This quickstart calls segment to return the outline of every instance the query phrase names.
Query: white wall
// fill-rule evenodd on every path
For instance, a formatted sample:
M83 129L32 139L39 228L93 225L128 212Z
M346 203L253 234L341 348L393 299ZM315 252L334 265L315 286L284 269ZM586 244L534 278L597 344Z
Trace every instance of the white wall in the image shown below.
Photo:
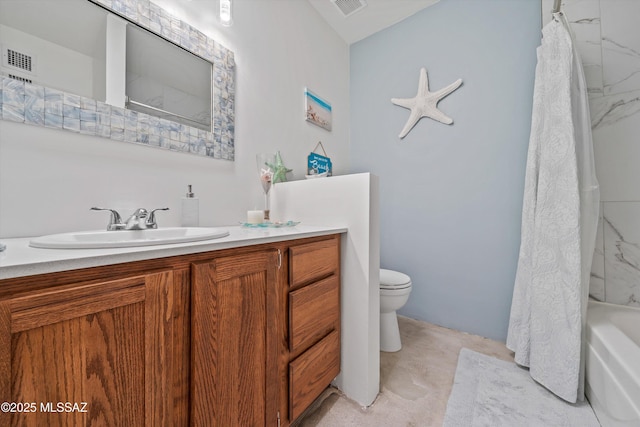
M380 369L379 319L380 311L379 272L380 266L379 214L379 183L377 177L367 173L298 181L275 185L272 212L275 218L297 220L310 224L342 226L348 228L348 232L342 236L341 256L341 372L335 383L347 396L364 406L372 405L379 391Z
M246 209L262 206L263 200L256 170L255 153L281 151L286 166L295 170L289 179L302 179L306 171L306 157L320 139L333 161L335 174L343 174L349 170L348 146L349 136L349 48L306 1L234 0L234 26L227 28L219 26L212 11L204 10L196 16L185 14L180 0L158 0L159 5L172 8L172 12L235 52L236 80L235 162L216 160L62 131L53 130L0 120L0 237L17 237L105 227L108 219L107 214L89 211L89 207L99 205L120 209L125 216L136 208L169 206L172 211L159 213L158 220L161 226L178 225L180 220L180 200L190 183L200 200L200 225L234 224L246 218ZM330 133L305 121L303 90L305 86L329 100L333 107L333 129Z

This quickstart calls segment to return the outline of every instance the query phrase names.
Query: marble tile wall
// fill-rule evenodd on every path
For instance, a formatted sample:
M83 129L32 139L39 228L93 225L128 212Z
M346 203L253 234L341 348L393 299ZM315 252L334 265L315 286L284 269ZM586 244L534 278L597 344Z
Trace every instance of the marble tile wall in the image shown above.
M179 20L148 0L87 0L101 5L151 31L214 63L214 131L210 132L123 108L118 108L95 100L33 84L27 83L0 76L0 119L97 136L113 140L140 144L218 159L234 160L235 84L235 63L233 53L188 24Z
M603 216L603 241L605 281L605 301L613 303L640 306L640 202L605 202Z
M563 0L562 9L570 22L584 66L588 85L597 175L601 191L601 212L592 269L590 288L592 297L611 303L640 306L640 0ZM543 0L543 23L549 20L552 0Z

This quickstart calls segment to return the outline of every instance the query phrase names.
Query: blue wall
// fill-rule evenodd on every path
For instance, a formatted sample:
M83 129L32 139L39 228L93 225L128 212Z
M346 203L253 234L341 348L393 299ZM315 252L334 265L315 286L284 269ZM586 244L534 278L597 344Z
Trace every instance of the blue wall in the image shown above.
M400 314L499 340L505 340L519 247L522 197L530 124L536 50L540 42L540 0L442 0L436 4L397 24L351 46L350 58L351 122L351 172L370 171L380 177L381 221L381 266L405 272L413 278L413 292ZM410 98L416 95L420 67L427 68L431 91L436 91L462 77L463 85L437 105L442 111L454 119L454 125L445 125L424 117L403 140L397 138L409 115L409 110L391 104L390 98Z

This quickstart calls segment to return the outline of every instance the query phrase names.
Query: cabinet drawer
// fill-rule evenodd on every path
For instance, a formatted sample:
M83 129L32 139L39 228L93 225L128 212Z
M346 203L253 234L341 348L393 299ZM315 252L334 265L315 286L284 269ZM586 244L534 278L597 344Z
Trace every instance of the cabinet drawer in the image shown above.
M339 267L339 240L336 238L312 243L294 246L289 249L289 276L289 280L291 288L296 288L307 283L326 277L338 271Z
M322 392L338 374L340 370L340 337L338 332L334 331L314 346L289 364L289 412L290 420L295 420Z
M333 330L339 327L340 310L339 293L339 276L333 275L320 281L293 291L289 293L289 308L290 312L289 319L290 340L289 345L290 351L295 354L309 347Z

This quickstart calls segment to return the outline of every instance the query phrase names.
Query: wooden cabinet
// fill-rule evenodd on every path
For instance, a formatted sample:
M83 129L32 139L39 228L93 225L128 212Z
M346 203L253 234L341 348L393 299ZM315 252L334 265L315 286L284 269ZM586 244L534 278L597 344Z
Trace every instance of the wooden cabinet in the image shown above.
M172 333L172 296L173 276L171 270L118 280L73 284L27 293L0 301L0 402L14 402L16 412L0 412L0 425L55 426L90 425L167 425L172 417L171 389L172 373L172 348L168 342Z
M288 416L291 421L296 420L304 411L322 392L338 374L340 370L340 258L339 236L333 238L289 247L289 361L288 371L289 393Z
M217 257L192 264L192 310L191 423L197 426L285 426L296 420L340 372L340 322L339 235L302 244L225 257Z
M193 264L192 305L192 339L191 420L193 426L276 426L278 418L277 399L278 391L277 300L277 280L278 252L273 250L213 259Z
M287 426L298 418L340 371L340 236L336 235L216 251L11 279L0 280L0 402L36 405L33 412L0 412L0 425L50 426L93 425L122 426Z

